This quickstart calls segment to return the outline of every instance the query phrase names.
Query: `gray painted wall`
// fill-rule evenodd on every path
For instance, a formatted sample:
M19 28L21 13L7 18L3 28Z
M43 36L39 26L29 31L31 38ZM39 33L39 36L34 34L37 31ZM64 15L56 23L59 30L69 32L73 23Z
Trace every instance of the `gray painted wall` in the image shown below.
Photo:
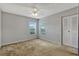
M1 8L0 10L0 47L1 45Z
M4 12L2 12L2 20L3 24L2 22L3 27L3 31L2 34L3 32L3 37L1 42L2 44L3 45L17 42L22 41L23 41L36 38L36 35L30 35L29 32L28 28L29 30L28 24L31 19L32 21L32 18L21 16L17 15Z
M70 15L78 13L78 8L77 7L64 11L61 12L53 15L47 16L49 17L45 17L41 19L40 18L40 22L44 21L46 24L46 33L47 34L43 35L40 33L39 37L42 39L50 41L56 44L60 44L61 46L61 38L62 40L61 33L61 17L64 16Z

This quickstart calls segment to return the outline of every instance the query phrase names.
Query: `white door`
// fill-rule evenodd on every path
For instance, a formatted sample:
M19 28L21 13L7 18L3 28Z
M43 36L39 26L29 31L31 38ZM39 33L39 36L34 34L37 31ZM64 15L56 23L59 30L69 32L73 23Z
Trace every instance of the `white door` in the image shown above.
M71 18L67 17L64 17L63 20L63 44L66 45L70 46L71 44L70 40L71 38L70 31L71 31L70 27L71 27L70 21L72 20L68 20Z
M78 15L72 15L74 16L70 16L71 20L72 20L71 23L71 30L72 28L71 33L72 37L71 38L72 42L71 46L77 48L78 48Z
M78 15L74 15L72 16L68 16L63 18L63 45L72 46L70 47L78 48Z

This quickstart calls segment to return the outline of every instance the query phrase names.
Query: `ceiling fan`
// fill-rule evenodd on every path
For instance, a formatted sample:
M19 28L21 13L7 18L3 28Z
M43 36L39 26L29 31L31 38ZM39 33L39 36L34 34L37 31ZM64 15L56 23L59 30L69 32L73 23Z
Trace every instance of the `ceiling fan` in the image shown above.
M33 7L32 14L32 16L36 17L37 15L38 17L38 11L39 11L37 7Z

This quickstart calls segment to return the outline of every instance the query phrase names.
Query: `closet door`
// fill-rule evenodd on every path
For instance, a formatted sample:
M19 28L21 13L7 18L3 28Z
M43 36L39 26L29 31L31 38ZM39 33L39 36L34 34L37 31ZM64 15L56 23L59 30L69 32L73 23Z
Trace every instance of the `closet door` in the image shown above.
M69 21L70 17L64 17L63 20L63 45L67 45L70 46L71 44L71 35L70 30L71 32L70 26L71 28L71 22L70 24L71 20L70 19Z
M71 46L77 48L78 48L78 15L72 15L74 16L70 16L71 20L71 30L72 28L71 32L72 38L71 36L72 42Z
M73 16L68 16L63 18L63 45L66 45L71 47L78 48L78 15L71 15Z

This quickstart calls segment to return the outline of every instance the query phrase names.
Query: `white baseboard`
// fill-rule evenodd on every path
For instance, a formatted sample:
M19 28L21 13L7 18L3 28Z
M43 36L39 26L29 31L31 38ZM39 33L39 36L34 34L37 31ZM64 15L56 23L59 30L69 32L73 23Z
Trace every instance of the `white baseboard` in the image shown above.
M31 39L24 39L26 40L21 40L13 42L2 44L1 46L7 45L11 44L18 43L30 40L33 40Z
M65 49L70 52L76 54L78 54L78 48L76 48L68 46L63 45L64 49Z

